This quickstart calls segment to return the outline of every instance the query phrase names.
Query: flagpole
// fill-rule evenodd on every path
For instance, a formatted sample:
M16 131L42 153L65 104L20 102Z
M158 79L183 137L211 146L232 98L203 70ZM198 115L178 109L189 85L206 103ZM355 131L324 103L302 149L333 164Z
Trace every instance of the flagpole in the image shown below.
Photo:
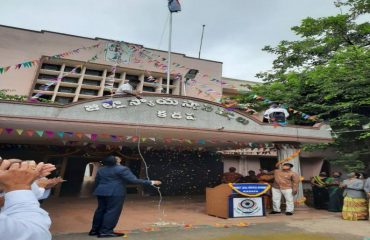
M202 46L204 33L204 29L206 25L203 24L202 26L202 30L201 39L200 45L198 58L200 59L201 55Z
M167 70L167 88L166 93L169 94L170 79L171 65L171 52L172 34L172 12L170 12L169 27L169 36L168 53Z

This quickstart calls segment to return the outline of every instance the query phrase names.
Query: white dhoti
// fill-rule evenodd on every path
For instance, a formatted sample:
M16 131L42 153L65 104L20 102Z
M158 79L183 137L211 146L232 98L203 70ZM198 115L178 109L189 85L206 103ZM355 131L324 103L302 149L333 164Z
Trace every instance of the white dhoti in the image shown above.
M281 212L281 201L282 195L283 195L286 201L286 212L294 212L294 200L292 192L292 189L287 189L283 190L275 188L272 188L272 193L273 207L273 211L277 212Z

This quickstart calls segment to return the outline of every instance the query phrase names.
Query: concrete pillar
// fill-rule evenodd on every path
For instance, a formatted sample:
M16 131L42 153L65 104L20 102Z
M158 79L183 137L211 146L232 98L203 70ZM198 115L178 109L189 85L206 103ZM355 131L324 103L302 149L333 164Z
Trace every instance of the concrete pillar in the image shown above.
M296 153L299 149L300 148L296 146L294 147L289 144L278 144L277 150L278 156L278 161L280 161L290 157L297 154L293 154ZM286 162L294 165L293 169L292 170L298 174L300 176L302 176L302 174L299 154L290 160ZM297 194L294 199L297 207L301 206L305 206L305 204L303 200L304 198L302 181L299 184L298 194ZM280 164L279 169L281 166Z

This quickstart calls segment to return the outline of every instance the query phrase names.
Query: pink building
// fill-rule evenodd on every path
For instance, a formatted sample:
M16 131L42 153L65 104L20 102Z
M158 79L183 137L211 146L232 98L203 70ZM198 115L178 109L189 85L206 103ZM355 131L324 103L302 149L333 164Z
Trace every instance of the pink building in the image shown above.
M310 156L306 153L295 154L300 150L300 144L330 142L331 136L327 126L308 127L289 125L285 127L276 127L262 122L260 118L248 115L242 112L225 110L218 102L223 93L227 95L235 94L235 88L243 88L246 82L222 77L222 62L194 58L178 53L172 53L171 78L169 82L169 94L165 94L167 89L167 53L159 50L148 49L140 45L99 38L90 38L46 31L40 32L4 26L0 26L0 88L8 94L24 96L24 101L0 100L0 154L3 158L14 157L52 162L58 166L58 174L69 180L60 188L55 191L55 195L67 195L80 196L88 194L89 181L93 179L99 160L108 154L116 154L122 156L137 175L146 176L142 157L149 164L151 177L161 179L167 183L163 190L165 194L203 193L205 187L217 185L225 167L234 166L244 175L249 170L272 169L278 160L282 160L291 156L296 168L306 179L319 173L323 163L323 155ZM107 94L107 88L115 91L130 80L138 81L136 91L141 95L140 99L130 95L117 95L112 98ZM195 69L196 75L191 77L186 74ZM173 183L184 178L188 179L180 184ZM142 192L134 187L132 191Z

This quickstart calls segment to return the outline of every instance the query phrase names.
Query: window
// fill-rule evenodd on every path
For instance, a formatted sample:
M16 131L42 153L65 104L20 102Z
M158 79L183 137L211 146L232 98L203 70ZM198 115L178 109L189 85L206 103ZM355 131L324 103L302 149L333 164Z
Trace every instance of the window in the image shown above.
M143 86L143 91L148 92L155 92L155 88L151 87Z
M44 80L57 79L57 76L55 75L43 74L39 74L38 79Z
M103 71L90 69L86 69L85 74L88 75L97 76L101 76L103 75Z
M166 94L166 89L168 88L164 87L163 87L161 92L164 94ZM172 94L173 93L173 89L170 88L169 90L169 94Z
M69 97L62 97L58 96L57 98L56 96L55 102L63 104L67 104L72 102L73 100L73 98Z
M100 86L100 81L90 80L88 80L84 79L83 82L83 84L88 85L96 86Z
M139 76L135 75L131 75L127 74L126 76L126 80L130 80L139 81Z
M76 89L77 88L67 87L59 87L58 92L69 93L75 93Z
M52 96L53 95L43 95L39 97L39 99L40 101L45 100L51 100ZM33 95L33 96L37 94L36 93L34 94Z
M62 82L71 83L76 83L77 84L79 79L78 78L68 77L64 77L62 80Z
M175 80L174 79L170 79L170 85L174 85ZM167 83L167 79L163 79L163 84L166 85Z
M65 66L64 71L66 73L70 72L76 67L66 66ZM77 73L81 73L81 67L77 68L75 72Z
M44 84L36 84L34 89L37 90L49 91L53 91L55 87L55 85L52 85L47 88L48 87Z
M118 79L122 77L120 76L123 74L119 73L116 72L114 77ZM107 76L109 76L113 73L111 72L109 72L108 71Z
M80 92L80 94L87 95L97 96L98 94L98 90L86 89L81 89Z
M61 67L62 66L53 64L43 63L41 67L41 69L50 70L56 71L60 71Z
M119 87L119 83L117 82L115 82L113 86L113 88L118 88Z

